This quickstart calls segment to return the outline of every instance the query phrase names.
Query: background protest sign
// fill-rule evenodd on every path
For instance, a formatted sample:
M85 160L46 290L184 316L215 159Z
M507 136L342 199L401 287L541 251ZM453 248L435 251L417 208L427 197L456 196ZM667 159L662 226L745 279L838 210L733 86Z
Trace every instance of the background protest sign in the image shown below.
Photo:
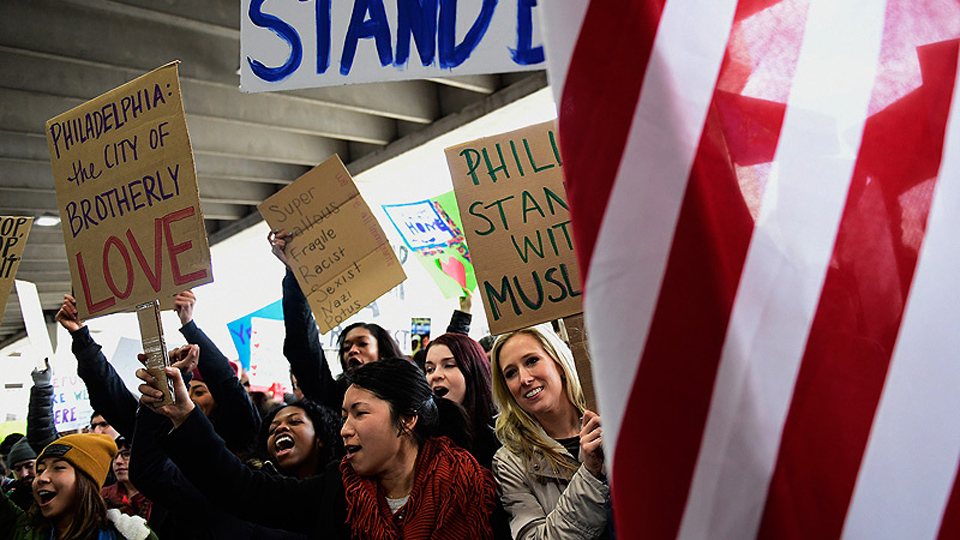
M194 163L180 93L177 63L168 64L46 122L47 138L73 287L81 319L122 311L144 302L159 298L162 307L171 308L177 292L213 281L209 250L201 210Z
M463 230L454 192L448 193L415 203L381 206L405 242L436 283L445 297L450 298L461 296L475 289L477 284L474 270L463 234Z
M250 387L251 391L273 391L276 397L281 398L284 393L291 390L290 366L283 354L283 343L285 336L284 324L282 320L253 317L251 321L252 328L250 340L250 366L248 372Z
M55 427L61 433L89 426L93 410L85 383L77 374L77 360L71 349L72 339L68 331L62 325L57 325L57 349L50 363L53 391L52 404ZM91 331L95 340L102 345L104 353L122 376L126 373L114 359L118 356L114 350L117 337ZM132 392L136 394L138 385L134 385ZM141 351L138 340L136 353ZM130 381L123 379L129 389ZM125 374L132 377L132 371ZM131 377L139 383L139 379Z
M246 315L227 324L227 327L238 353L238 359L243 369L248 370L251 368L251 342L253 327L252 318L269 319L283 321L282 300L277 301Z
M33 220L33 217L15 216L0 216L0 320L2 320L5 311L6 303L13 286L16 274Z
M16 279L16 288L22 316L29 340L34 352L37 356L36 361L36 367L41 370L45 368L45 359L53 359L54 353L47 329L37 288L34 283Z
M298 2L275 2L265 6L263 0L242 0L241 5L241 87L243 91L254 92L394 80L404 80L542 69L545 64L537 20L536 0L483 0L392 2L373 0Z
M431 321L430 317L415 317L411 319L411 355L415 354L420 350L426 348L430 341Z
M53 406L54 422L58 433L82 428L89 425L93 411L86 386L76 373L75 369L71 372L65 369L61 370L57 369L52 378L53 392Z
M308 300L321 332L326 333L404 280L406 276L385 235L338 156L333 156L260 204L258 210L272 229L293 233L293 238L286 246L287 260Z
M580 281L575 255L555 122L546 122L504 134L480 139L446 149L447 158L491 333L496 334L582 312Z

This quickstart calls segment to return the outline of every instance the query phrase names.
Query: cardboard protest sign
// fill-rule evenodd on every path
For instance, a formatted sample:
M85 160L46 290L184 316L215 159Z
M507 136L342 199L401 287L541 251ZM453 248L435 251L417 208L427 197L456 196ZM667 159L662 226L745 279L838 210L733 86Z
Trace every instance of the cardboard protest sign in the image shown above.
M379 81L416 79L543 69L545 61L535 0L460 0L456 2L429 0L386 2L375 0L296 2L272 2L265 5L263 0L241 0L241 90L248 92L272 91Z
M199 198L195 168L180 93L177 63L170 63L48 121L45 127L74 292L81 319L127 310L143 302L159 299L162 308L171 308L177 292L213 281L210 256Z
M407 245L428 272L446 298L459 297L475 289L477 284L474 270L463 234L459 211L453 191L440 196L413 203L381 206Z
M491 333L497 334L581 312L581 290L563 178L563 164L559 150L555 122L548 122L445 149L467 240L476 272Z
M33 217L15 216L0 216L0 320L2 320L5 311L6 303L13 286L16 274L33 220Z
M260 204L258 209L272 229L294 234L286 249L287 260L308 300L321 332L328 332L407 278L384 233L337 155L327 160Z

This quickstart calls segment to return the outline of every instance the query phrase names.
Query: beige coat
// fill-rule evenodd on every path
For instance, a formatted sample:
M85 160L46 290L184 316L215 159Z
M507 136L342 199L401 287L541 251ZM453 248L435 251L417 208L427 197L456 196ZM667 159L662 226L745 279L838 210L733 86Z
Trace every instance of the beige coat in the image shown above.
M504 446L496 452L493 462L493 470L499 485L498 489L504 507L510 517L511 533L516 540L594 539L600 537L606 529L608 512L609 488L606 482L597 479L581 465L570 477L568 473L558 475L542 455L529 468L525 466L523 457L510 451ZM558 451L576 464L573 459L560 444L554 441Z

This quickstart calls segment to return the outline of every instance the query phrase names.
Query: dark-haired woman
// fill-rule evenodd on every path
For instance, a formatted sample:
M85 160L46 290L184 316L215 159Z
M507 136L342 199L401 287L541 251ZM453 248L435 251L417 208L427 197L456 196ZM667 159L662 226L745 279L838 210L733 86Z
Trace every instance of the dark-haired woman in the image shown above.
M91 433L65 436L48 445L36 459L36 477L33 484L35 502L25 514L4 495L0 495L0 537L13 540L96 540L104 538L127 540L156 540L157 536L148 528L145 521L137 516L127 516L114 509L108 511L100 491L117 451L114 441L108 435Z
M430 538L446 539L491 538L490 520L495 489L491 475L473 457L436 431L451 424L440 417L452 410L460 411L454 403L435 399L418 368L404 359L387 359L360 367L346 374L348 385L342 408L345 458L319 475L303 480L270 476L244 467L213 434L209 423L185 397L185 388L176 369L166 372L174 380L178 403L160 408L161 412L170 417L176 427L166 439L172 456L192 481L209 493L216 493L223 508L243 512L245 517L268 526L306 533L312 538L369 539ZM162 392L149 384L143 384L141 401L148 406L157 403ZM144 369L137 371L142 380L157 384Z
M339 434L341 418L332 411L307 399L302 399L289 404L275 408L264 420L261 436L265 450L271 461L282 474L301 479L316 475L323 471L330 461L342 457L342 442Z
M347 326L340 335L338 339L338 355L341 366L345 372L355 369L365 364L388 358L399 358L404 356L400 350L398 345L385 329L374 323L355 322Z

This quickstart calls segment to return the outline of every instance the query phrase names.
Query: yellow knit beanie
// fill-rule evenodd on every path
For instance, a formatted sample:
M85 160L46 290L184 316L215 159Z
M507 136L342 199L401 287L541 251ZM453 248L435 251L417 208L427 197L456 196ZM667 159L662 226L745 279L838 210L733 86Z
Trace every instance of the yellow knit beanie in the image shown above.
M55 457L64 459L91 477L101 489L111 466L112 462L118 451L114 440L108 435L97 433L87 433L64 436L48 445L37 458L38 463L46 457Z

